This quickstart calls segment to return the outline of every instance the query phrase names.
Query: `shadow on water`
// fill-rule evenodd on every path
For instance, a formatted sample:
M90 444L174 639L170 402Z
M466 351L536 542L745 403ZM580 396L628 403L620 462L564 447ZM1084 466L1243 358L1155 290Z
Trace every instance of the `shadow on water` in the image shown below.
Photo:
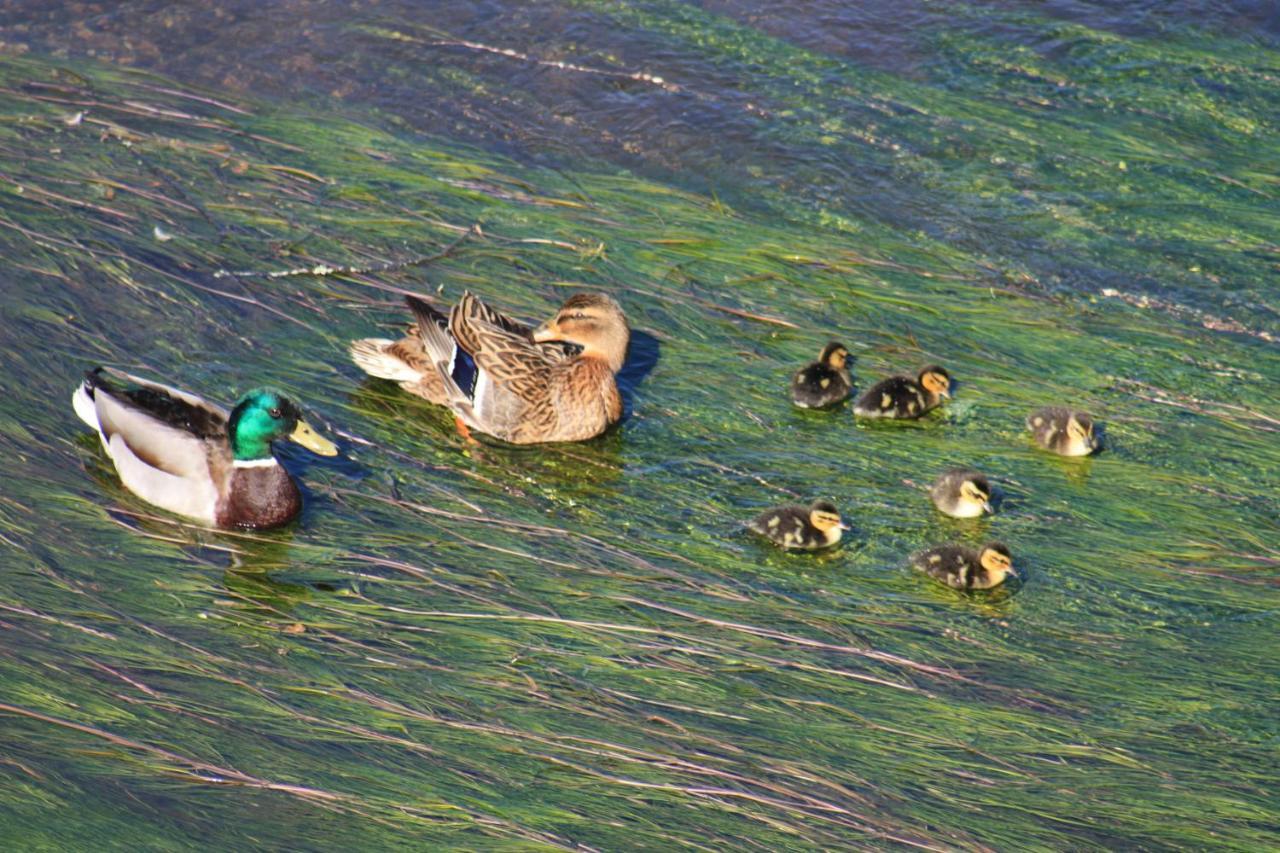
M642 330L632 330L627 357L622 369L617 375L616 380L624 402L624 422L634 412L635 398L639 387L657 365L660 357L660 342L656 337Z
M568 497L587 497L600 494L598 488L616 479L622 472L621 454L625 444L626 419L590 441L573 444L513 445L476 433L473 442L466 441L456 430L454 419L446 407L433 405L400 389L396 383L387 380L366 378L350 396L354 406L380 425L380 431L370 435L376 446L385 440L384 448L411 457L418 457L435 468L441 461L468 464L479 474L521 493L532 488L561 491ZM449 447L449 454L441 456L440 447ZM651 368L651 364L638 375L641 379Z

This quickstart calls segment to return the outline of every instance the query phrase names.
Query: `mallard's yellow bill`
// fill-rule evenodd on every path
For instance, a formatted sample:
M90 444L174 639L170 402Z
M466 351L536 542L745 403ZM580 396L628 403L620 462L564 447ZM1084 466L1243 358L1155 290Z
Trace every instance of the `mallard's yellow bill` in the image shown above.
M288 438L319 455L329 457L337 455L338 449L332 442L324 438L317 433L304 421L300 419Z

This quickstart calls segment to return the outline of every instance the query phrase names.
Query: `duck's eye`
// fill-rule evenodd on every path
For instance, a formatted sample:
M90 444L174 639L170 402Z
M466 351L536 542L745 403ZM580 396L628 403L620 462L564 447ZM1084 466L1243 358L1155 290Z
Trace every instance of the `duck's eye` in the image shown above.
M281 408L277 407L273 407L268 410L269 416L274 419L280 419L283 414Z

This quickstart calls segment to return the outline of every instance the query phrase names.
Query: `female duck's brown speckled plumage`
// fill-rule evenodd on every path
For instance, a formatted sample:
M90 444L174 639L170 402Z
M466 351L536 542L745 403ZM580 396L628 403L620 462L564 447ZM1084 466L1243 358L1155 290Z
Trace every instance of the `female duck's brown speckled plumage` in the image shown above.
M850 528L842 520L838 509L830 501L818 500L808 507L789 505L772 508L762 513L748 525L751 530L767 538L776 545L789 550L816 550L833 546L840 541L843 531Z
M822 351L818 360L804 367L793 376L791 387L793 403L803 408L825 408L840 403L848 397L851 391L851 379L847 368L848 350L842 344L833 341L827 344Z
M566 301L552 319L531 330L504 317L467 292L446 318L423 300L411 296L406 299L415 314L423 351L434 367L444 395L444 402L467 427L515 444L585 440L595 436L620 419L624 406L614 378L625 360L630 331L620 306L607 295L589 293L577 294Z
M916 377L896 376L885 379L868 389L855 404L854 411L856 415L868 418L914 419L937 407L944 398L950 397L950 377L946 370L936 364L921 369Z
M912 556L911 561L914 566L951 587L966 590L991 588L1004 582L1011 575L1017 578L1017 571L1013 568L1011 553L1003 543L991 542L977 550L954 544L933 547Z
M1047 450L1065 456L1085 456L1090 454L1099 446L1094 431L1094 421L1088 413L1064 407L1046 407L1032 413L1027 419L1027 424L1037 444Z
M73 396L73 407L82 420L97 432L125 487L149 502L164 509L217 527L270 528L289 522L299 513L302 502L297 485L270 452L270 441L287 437L322 455L336 455L337 449L303 422L298 407L277 393L263 389L249 393L230 413L192 394L113 370L100 367L88 374Z
M448 332L449 318L420 299L420 305L409 304L416 317L425 318L411 325L406 335L398 340L368 338L351 341L349 351L353 361L369 375L398 382L403 389L436 404L446 406L450 403L443 377L426 349L422 332L422 322L429 322ZM533 328L485 306L486 320L526 340L532 340Z

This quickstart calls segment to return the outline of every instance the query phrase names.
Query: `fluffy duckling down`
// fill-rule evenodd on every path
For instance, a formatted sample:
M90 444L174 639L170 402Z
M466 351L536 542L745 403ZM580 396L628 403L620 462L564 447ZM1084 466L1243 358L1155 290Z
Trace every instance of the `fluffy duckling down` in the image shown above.
M789 505L772 508L762 513L748 525L751 530L786 550L817 550L832 547L839 542L844 531L851 528L843 522L839 511L833 503L819 499L808 507Z
M930 490L930 496L935 506L943 513L956 518L971 518L994 512L991 502L992 489L986 477L976 470L965 468L954 468L941 473Z
M855 404L854 411L856 415L866 418L915 419L939 406L943 400L950 397L951 378L942 366L930 365L921 369L916 377L902 376L893 376L879 382L866 391Z
M825 408L836 405L848 398L852 389L851 377L847 368L848 350L842 344L832 341L825 346L817 360L798 371L793 377L791 385L792 398L795 405L804 408Z
M1060 455L1075 457L1089 455L1097 449L1098 441L1095 435L1093 417L1086 412L1065 407L1045 407L1028 416L1027 424L1037 444L1044 449Z
M950 587L963 590L986 589L997 586L1012 576L1019 576L1013 566L1011 553L1007 546L998 542L990 542L978 550L955 544L950 544L931 548L914 555L910 560L914 566Z

